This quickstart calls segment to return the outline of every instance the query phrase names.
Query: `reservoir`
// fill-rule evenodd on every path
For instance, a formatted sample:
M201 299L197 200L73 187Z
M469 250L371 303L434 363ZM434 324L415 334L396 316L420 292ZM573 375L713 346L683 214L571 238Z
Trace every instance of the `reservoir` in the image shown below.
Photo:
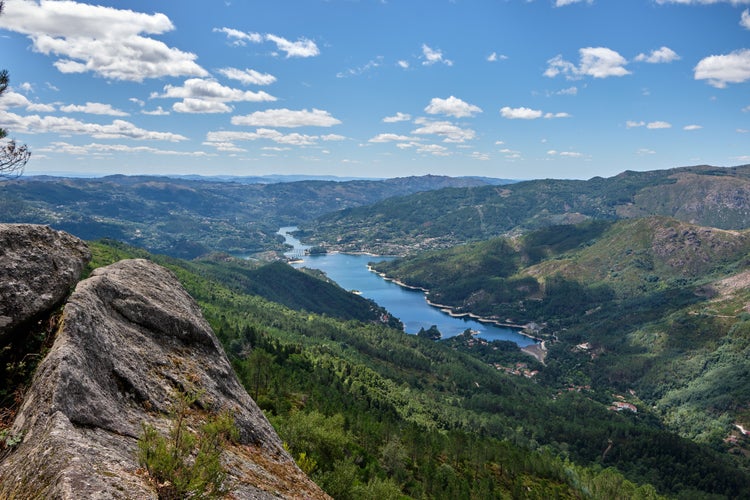
M391 259L387 257L338 253L305 255L303 251L309 248L289 234L297 229L296 227L282 227L278 232L293 249L284 255L295 259L294 268L305 267L320 270L346 290L356 290L363 296L376 302L402 321L407 333L416 334L422 327L426 330L435 324L444 338L460 334L469 329L479 332L478 336L487 340L505 340L514 342L521 347L536 343L533 339L520 334L517 330L481 322L468 318L453 317L426 302L424 292L405 288L382 278L377 274L368 270L367 263Z

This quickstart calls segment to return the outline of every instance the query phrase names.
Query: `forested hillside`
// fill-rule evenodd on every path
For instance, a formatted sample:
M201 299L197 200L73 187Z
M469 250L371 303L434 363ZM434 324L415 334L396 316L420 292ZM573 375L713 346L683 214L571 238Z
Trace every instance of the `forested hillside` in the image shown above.
M515 239L502 238L425 253L416 257L376 264L377 269L405 283L429 289L429 299L457 310L522 324L533 321L544 327L537 333L548 340L547 366L539 377L547 385L562 387L590 386L595 390L631 391L675 432L728 453L748 451L748 443L736 427L749 425L747 403L750 398L750 290L749 232L729 231L692 225L669 218L654 217L613 222L595 222L546 228Z
M499 186L447 189L388 199L369 206L356 207L325 215L312 223L302 225L308 242L346 251L369 251L374 253L401 255L509 234L514 234L548 226L581 222L588 219L607 220L655 215L675 217L683 221L726 229L750 228L750 166L724 168L704 166L645 172L626 172L610 178L596 177L586 181L545 179Z
M101 178L71 178L37 177L13 179L0 179L0 211L3 215L3 221L46 224L85 239L112 238L157 252L190 259L216 250L245 255L283 248L274 235L280 226L299 223L332 211L372 203L388 197L453 186L487 185L487 180L436 176L409 177L375 181L302 181L285 183L253 184L158 177L117 175Z
M254 281L236 282L229 289L223 282L222 262L203 263L152 257L171 268L194 296L219 335L247 389L269 416L303 468L335 498L385 497L484 498L511 496L518 498L657 498L657 493L693 498L710 493L729 498L749 494L750 478L733 460L708 446L695 443L662 429L657 416L639 402L638 413L610 411L612 392L595 390L569 391L499 370L488 360L502 356L506 363L524 362L545 372L559 368L536 365L511 345L495 344L499 351L478 350L469 337L462 346L419 338L374 322L345 321L290 309L242 290ZM94 267L129 255L126 247L94 244Z

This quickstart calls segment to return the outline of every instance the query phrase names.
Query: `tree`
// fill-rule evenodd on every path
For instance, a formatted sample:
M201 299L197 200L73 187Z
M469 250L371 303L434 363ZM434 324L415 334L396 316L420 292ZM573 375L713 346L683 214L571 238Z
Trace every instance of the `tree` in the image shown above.
M7 136L7 132L4 128L0 128L0 159L0 177L15 176L21 175L24 167L32 154L26 145L18 145L15 140L3 141ZM0 96L5 92L9 84L9 76L7 70L0 70ZM0 0L0 16L2 13L4 5L4 1Z

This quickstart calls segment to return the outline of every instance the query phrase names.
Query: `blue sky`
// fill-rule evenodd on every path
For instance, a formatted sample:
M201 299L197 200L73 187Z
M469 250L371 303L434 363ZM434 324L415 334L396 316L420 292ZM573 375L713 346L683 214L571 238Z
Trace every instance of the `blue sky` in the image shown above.
M396 0L138 1L100 2L7 0L0 21L0 67L10 71L11 87L0 99L0 125L34 151L25 172L239 175L293 174L386 177L429 174L476 175L515 179L608 177L625 170L648 170L700 164L731 166L750 163L750 0Z

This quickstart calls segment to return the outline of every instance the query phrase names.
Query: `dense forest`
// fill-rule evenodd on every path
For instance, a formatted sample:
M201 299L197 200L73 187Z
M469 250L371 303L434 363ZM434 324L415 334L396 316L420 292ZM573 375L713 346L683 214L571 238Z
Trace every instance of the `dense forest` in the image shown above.
M275 303L252 292L256 279L225 280L227 271L241 265L228 258L189 262L155 255L113 242L94 243L92 268L127 257L148 257L172 269L199 303L217 333L243 383L273 423L302 468L336 498L506 498L679 498L737 497L749 494L750 478L734 459L708 445L695 443L663 428L656 414L629 394L623 400L638 403L638 413L608 409L619 396L592 388L564 389L513 373L514 369L534 369L552 379L555 368L541 366L507 342L476 344L469 334L444 343L406 334L376 320L345 319L306 311L307 303ZM284 276L287 271L273 264L264 272ZM333 286L315 278L321 287Z
M667 218L657 217L616 222L596 222L546 228L515 239L501 238L376 264L377 269L410 285L430 289L429 298L460 312L469 311L492 318L521 323L535 322L544 326L536 334L548 340L549 359L538 380L549 387L590 386L596 391L610 390L636 394L672 431L729 453L746 453L747 446L736 448L737 422L747 422L747 402L750 398L750 315L748 311L748 233L700 227Z

